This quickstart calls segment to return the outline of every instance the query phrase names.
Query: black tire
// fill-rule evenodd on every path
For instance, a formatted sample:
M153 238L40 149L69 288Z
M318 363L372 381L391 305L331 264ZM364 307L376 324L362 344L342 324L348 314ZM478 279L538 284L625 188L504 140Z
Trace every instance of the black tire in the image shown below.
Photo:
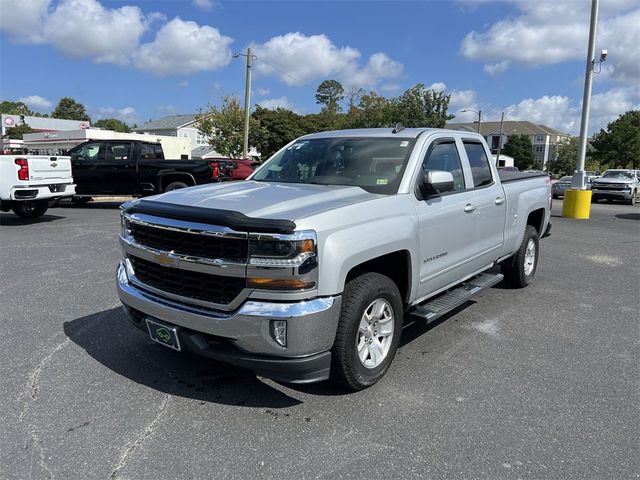
M502 272L505 277L505 282L509 285L515 288L523 288L530 284L534 277L536 272L539 255L539 236L537 231L532 225L527 225L520 248L513 257L501 264ZM534 250L533 264L531 269L527 268L528 253L527 251L530 245L529 241L533 242Z
M633 192L632 196L631 197L628 201L627 203L630 205L635 205L636 197L636 192Z
M347 282L343 295L341 311L334 345L332 349L331 379L351 390L361 390L373 385L381 379L387 371L396 353L401 335L403 319L403 310L401 297L397 286L389 277L376 273L365 273ZM362 339L362 344L366 349L367 339L359 334L360 324L365 314L375 302L380 302L384 307L385 314L392 314L394 318L386 320L387 326L392 325L393 329L387 350L379 364L368 367L363 364L358 355L358 341ZM374 334L379 345L388 345L383 343L385 339L380 326L380 334L371 330L375 327L369 321L371 329L368 334ZM374 362L373 357L365 361Z
M164 192L166 192L178 189L184 188L190 186L183 182L177 181L175 182L170 183L164 188Z
M591 199L591 203L598 203L599 198L597 196L593 195L592 195Z
M553 199L557 199L560 197L556 194L553 194L552 197Z
M45 201L21 201L15 203L12 209L15 214L22 218L29 219L34 219L40 217L45 214L48 208L48 201L44 200Z
M77 206L83 206L90 202L92 199L92 197L73 196L71 199L72 203Z

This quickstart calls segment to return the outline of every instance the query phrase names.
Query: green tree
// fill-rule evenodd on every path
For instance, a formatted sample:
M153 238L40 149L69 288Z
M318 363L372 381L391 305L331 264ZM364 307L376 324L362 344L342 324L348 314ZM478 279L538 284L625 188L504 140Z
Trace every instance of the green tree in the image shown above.
M106 130L110 130L118 132L129 133L131 130L129 126L125 123L117 119L113 118L108 118L106 119L101 119L97 121L93 124L95 127L100 128Z
M552 161L550 165L550 170L554 173L564 174L567 175L572 173L575 169L578 156L579 141L579 137L572 137L558 143L555 160Z
M318 87L315 95L316 103L324 105L323 110L334 114L341 111L341 107L338 103L344 99L344 89L341 83L336 80L324 80Z
M91 120L87 113L84 105L69 97L62 97L51 115L54 118L74 120L85 121L91 121Z
M347 114L346 123L349 128L371 128L392 127L399 121L395 118L396 114L396 109L393 101L388 99L384 96L378 95L374 90L369 93L361 96L357 108L351 108Z
M25 103L20 101L16 102L8 101L2 101L0 104L0 113L18 115L32 116L35 113L29 109Z
M307 131L308 122L305 122L302 116L292 111L283 108L279 108L272 110L258 106L251 116L259 126L250 137L251 143L260 152L263 159L270 157L275 152L288 143L298 137L311 132Z
M535 167L540 167L536 163L531 140L529 136L525 134L509 135L507 142L501 152L514 158L514 165L521 170L526 170Z
M6 132L3 138L12 139L16 139L23 140L23 134L33 133L33 129L27 124L22 123L6 130Z
M602 129L594 135L591 143L595 151L595 155L601 162L609 164L610 168L631 168L636 169L640 168L640 110L632 110L623 114L616 120L608 124L606 131Z
M395 106L394 120L406 127L425 127L444 128L447 121L455 117L447 113L448 105L449 107L450 96L441 91L426 88L422 82L407 90L399 97L393 100L394 108Z
M243 151L244 115L244 109L241 108L239 100L233 96L224 96L221 107L210 106L208 111L200 114L196 118L199 132L203 135L208 138L209 144L220 154L233 158L241 158ZM257 133L261 133L259 130L260 126L255 118L250 117L250 146L255 138Z

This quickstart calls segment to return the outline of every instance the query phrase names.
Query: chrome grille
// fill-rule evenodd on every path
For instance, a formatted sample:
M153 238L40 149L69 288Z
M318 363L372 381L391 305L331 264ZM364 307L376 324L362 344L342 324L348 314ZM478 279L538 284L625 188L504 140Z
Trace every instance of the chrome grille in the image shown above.
M246 278L220 276L163 266L131 255L129 258L137 280L153 288L180 296L218 304L227 304L233 301L246 286Z
M236 238L228 238L183 232L145 225L132 222L130 226L131 234L137 243L154 249L178 254L211 259L222 259L243 262L247 262L248 250L248 239Z

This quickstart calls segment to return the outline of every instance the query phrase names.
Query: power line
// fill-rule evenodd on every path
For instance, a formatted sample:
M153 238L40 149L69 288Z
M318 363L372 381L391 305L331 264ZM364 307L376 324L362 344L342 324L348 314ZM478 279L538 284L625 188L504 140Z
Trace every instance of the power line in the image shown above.
M301 81L292 75L285 71L275 66L263 59L259 57L256 57L258 61L260 61L264 63L273 69L290 78L299 84L304 87L313 88L307 83L305 83Z

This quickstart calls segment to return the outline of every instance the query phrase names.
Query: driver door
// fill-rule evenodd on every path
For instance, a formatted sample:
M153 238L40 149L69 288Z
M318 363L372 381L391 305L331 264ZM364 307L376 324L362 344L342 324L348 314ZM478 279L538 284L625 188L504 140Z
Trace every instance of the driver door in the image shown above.
M474 191L468 188L470 179L466 177L466 158L460 154L461 146L454 138L445 136L436 139L429 146L424 156L418 182L426 171L432 170L449 171L454 179L454 189L425 199L416 198L416 209L419 221L420 237L420 274L419 297L425 297L473 272L476 267L474 263L468 261L477 230L477 213L469 208L473 201Z

